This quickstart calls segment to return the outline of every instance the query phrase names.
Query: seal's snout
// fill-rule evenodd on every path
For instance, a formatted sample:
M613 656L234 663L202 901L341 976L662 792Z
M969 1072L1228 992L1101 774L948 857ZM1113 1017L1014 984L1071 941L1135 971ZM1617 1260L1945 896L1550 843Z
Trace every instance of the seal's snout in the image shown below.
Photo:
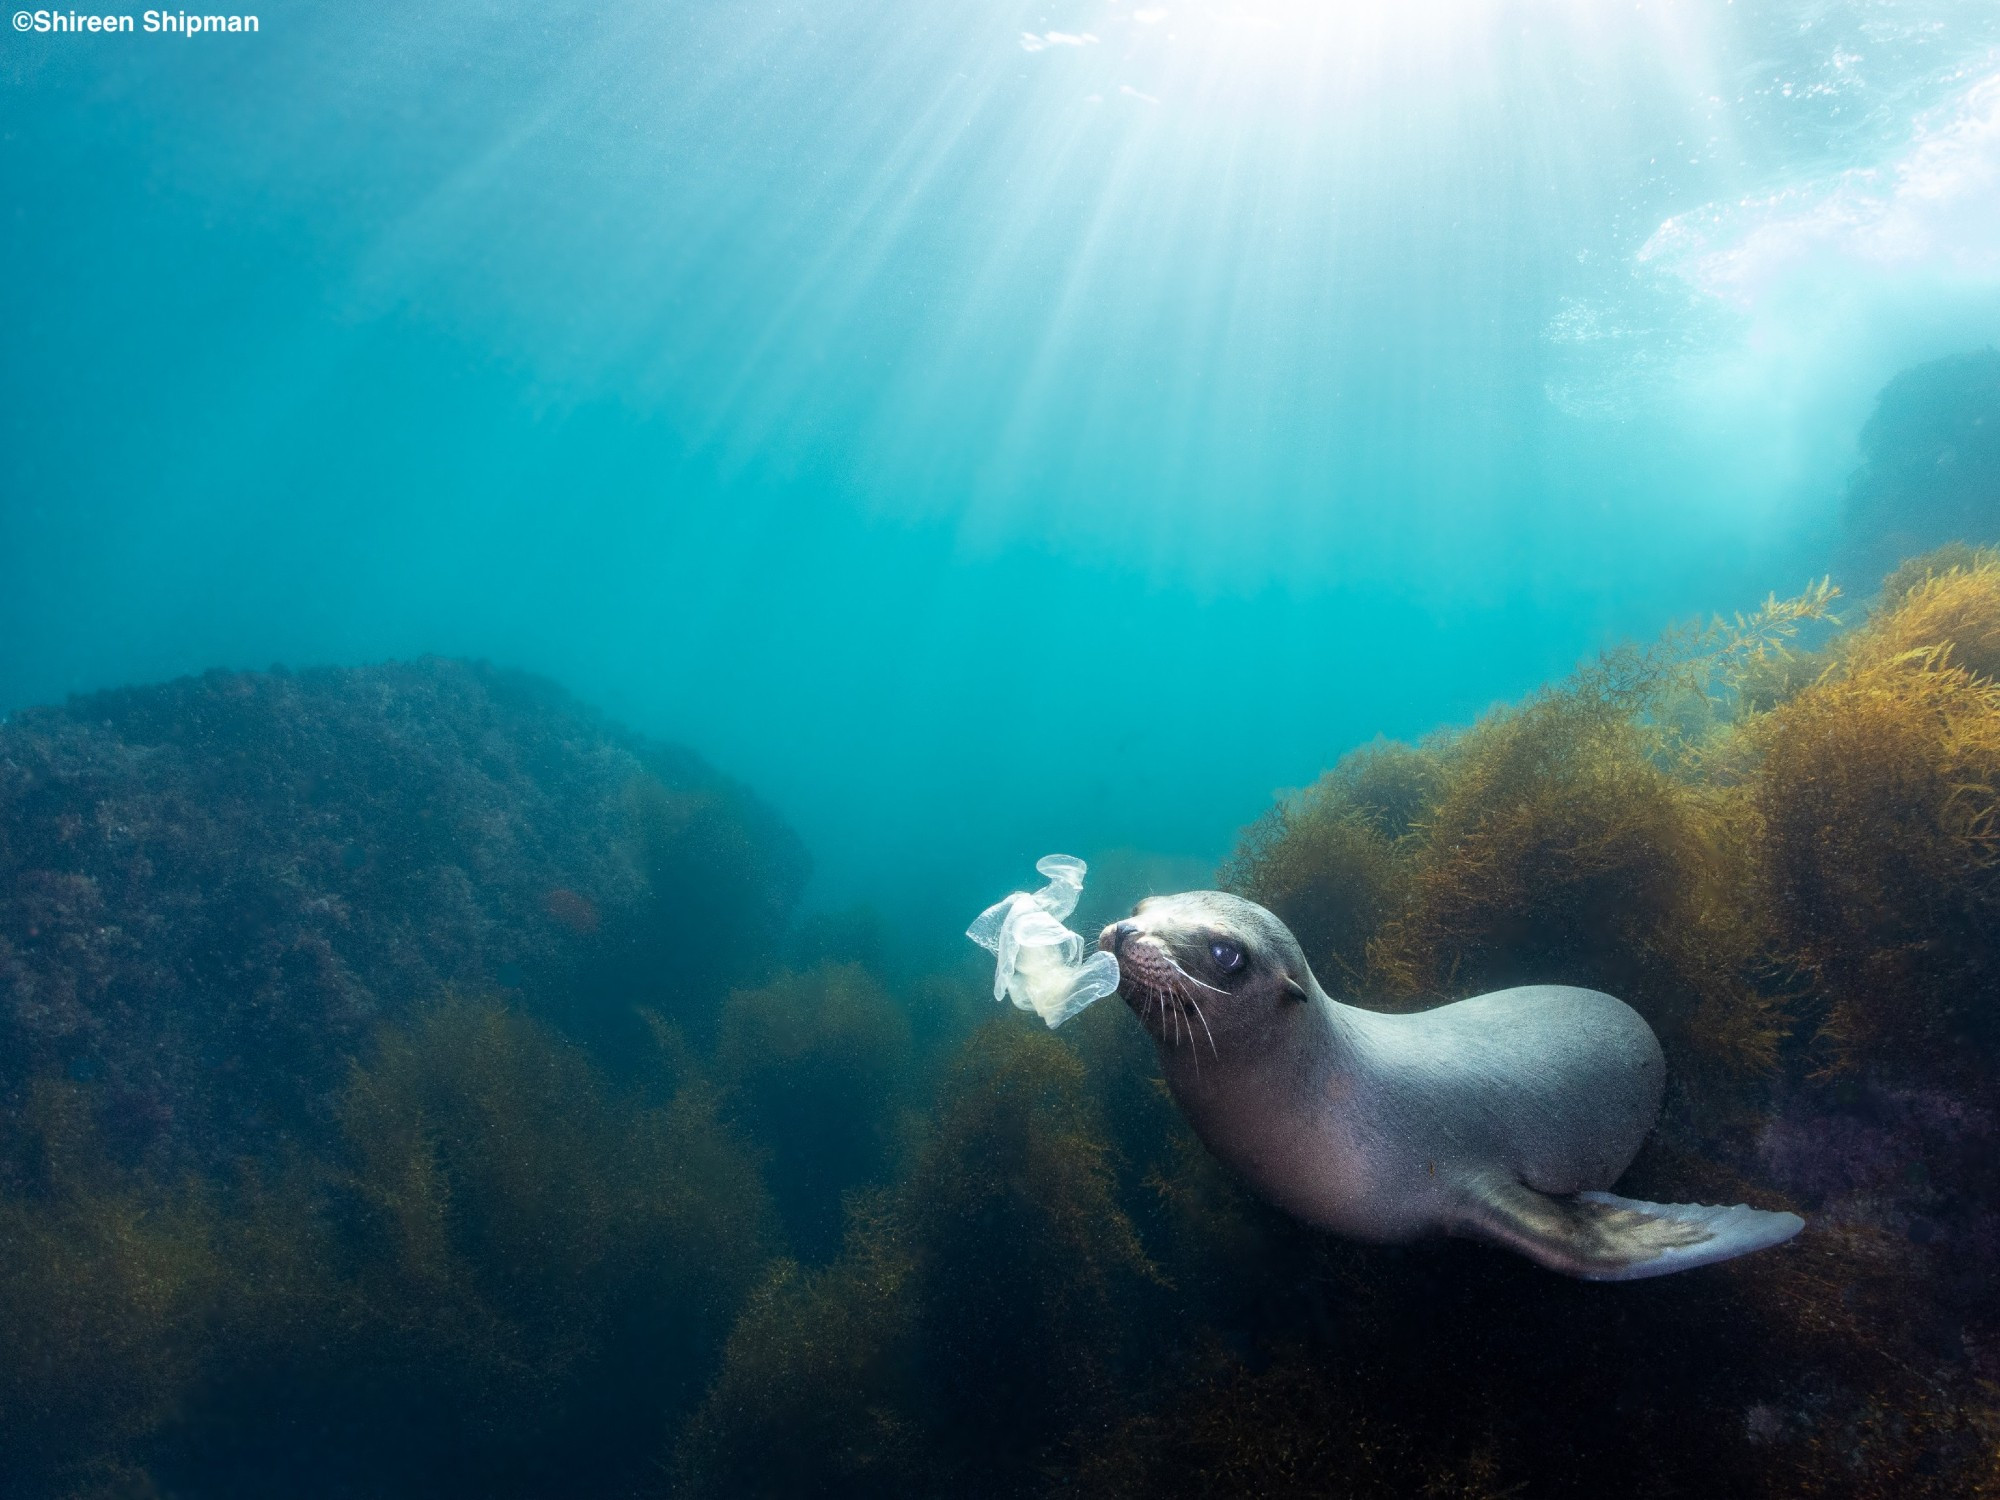
M1098 949L1118 955L1127 941L1138 931L1137 925L1126 920L1106 925L1102 930L1097 943Z

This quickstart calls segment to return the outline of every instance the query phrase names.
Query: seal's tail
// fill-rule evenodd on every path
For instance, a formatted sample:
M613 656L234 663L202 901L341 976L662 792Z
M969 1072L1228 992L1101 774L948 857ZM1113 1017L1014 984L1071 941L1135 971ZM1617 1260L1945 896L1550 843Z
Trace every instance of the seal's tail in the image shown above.
M1659 1204L1593 1191L1557 1199L1516 1182L1487 1182L1477 1193L1463 1231L1512 1248L1550 1269L1591 1281L1626 1281L1664 1275L1726 1260L1788 1241L1803 1228L1804 1220L1794 1214L1753 1209L1745 1205Z

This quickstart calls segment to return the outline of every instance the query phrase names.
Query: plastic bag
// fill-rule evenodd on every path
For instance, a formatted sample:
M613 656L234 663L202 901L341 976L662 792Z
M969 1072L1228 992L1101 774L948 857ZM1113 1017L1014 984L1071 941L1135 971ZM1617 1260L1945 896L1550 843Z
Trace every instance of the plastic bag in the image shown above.
M1094 949L1086 957L1083 937L1062 924L1079 902L1087 864L1075 857L1053 853L1037 861L1036 870L1050 882L1040 892L1015 892L980 915L967 930L967 936L996 956L995 999L1011 998L1017 1007L1038 1013L1053 1030L1098 999L1115 991L1119 981L1118 961L1112 954Z

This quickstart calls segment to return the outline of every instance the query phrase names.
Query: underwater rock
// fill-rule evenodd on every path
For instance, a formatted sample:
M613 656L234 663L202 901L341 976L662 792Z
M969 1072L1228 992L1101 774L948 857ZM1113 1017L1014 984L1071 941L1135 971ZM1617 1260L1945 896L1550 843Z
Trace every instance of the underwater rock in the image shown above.
M1850 481L1842 513L1847 548L1858 572L1879 573L1899 559L1954 540L1979 542L2000 539L2000 351L1990 348L1919 364L1898 374L1879 392L1876 409L1859 436L1865 463Z
M619 731L545 681L484 666L430 658L412 663L296 673L224 673L98 694L19 714L0 726L0 1100L13 1099L38 1075L88 1082L100 1100L109 1149L217 1162L292 1140L329 1138L345 1060L382 1020L407 1016L448 987L519 990L534 1008L575 1034L639 1032L631 1004L712 1015L730 984L761 977L806 877L803 847L766 807L685 751Z

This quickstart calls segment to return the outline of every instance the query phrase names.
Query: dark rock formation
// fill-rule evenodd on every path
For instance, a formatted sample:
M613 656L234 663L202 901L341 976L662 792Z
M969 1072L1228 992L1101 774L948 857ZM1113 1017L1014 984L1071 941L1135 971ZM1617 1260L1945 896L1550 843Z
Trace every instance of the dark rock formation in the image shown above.
M1989 542L2000 539L2000 352L1991 348L1916 365L1898 374L1880 392L1876 410L1859 435L1865 463L1851 479L1842 517L1848 563L1857 578L1878 574L1901 558L1954 541Z
M732 983L759 979L806 877L802 845L768 809L685 750L647 742L611 726L546 681L487 667L430 658L409 664L297 673L223 673L84 697L0 723L0 1107L19 1109L28 1079L60 1073L93 1087L106 1140L128 1157L212 1162L325 1135L348 1062L379 1021L403 1019L451 990L513 992L531 1012L588 1043L637 1026L636 1006L665 1011L699 1034Z

